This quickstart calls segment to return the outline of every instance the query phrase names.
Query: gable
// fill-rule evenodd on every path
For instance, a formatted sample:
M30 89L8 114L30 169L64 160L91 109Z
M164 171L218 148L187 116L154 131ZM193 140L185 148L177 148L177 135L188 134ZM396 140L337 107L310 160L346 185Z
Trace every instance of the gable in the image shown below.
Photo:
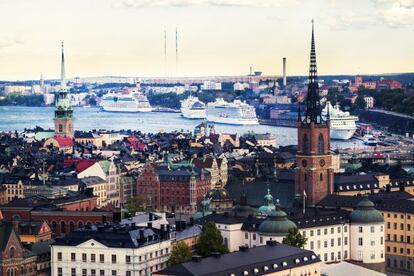
M96 248L101 249L108 248L108 247L101 243L93 239L91 239L89 240L84 242L76 246L76 247L81 248Z

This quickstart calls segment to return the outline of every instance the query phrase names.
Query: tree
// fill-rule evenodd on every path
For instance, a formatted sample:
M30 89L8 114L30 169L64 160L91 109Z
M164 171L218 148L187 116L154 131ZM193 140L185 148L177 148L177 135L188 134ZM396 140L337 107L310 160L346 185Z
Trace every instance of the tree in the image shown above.
M214 222L209 222L204 225L201 235L196 246L196 253L201 256L205 257L209 256L212 252L227 253L228 251L227 247L223 243L223 239L220 232L217 228Z
M285 238L284 237L282 243L285 244L301 248L303 248L307 241L307 238L303 237L297 228L290 228L288 234Z
M132 197L128 198L126 205L127 212L134 216L136 212L143 212L148 210L145 200L142 196L138 196L136 197Z
M175 244L172 250L170 258L168 261L168 265L174 265L189 261L191 260L192 256L192 252L188 245L182 241L180 241L176 244Z
M366 105L366 103L364 99L364 96L360 95L359 95L356 100L355 103L358 109L365 109Z

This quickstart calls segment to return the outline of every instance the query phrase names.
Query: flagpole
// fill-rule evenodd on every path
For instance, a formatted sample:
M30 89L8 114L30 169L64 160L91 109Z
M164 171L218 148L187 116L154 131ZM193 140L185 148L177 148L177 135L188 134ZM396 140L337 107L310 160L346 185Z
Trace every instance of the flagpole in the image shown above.
M306 193L304 189L303 192L303 215L305 215L306 201L305 197L306 199Z

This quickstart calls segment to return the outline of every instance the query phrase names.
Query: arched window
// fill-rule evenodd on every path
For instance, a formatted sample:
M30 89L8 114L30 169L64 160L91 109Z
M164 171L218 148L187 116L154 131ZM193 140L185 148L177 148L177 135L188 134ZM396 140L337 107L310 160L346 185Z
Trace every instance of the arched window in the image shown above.
M324 139L322 134L320 134L318 140L318 154L324 154L325 150L323 149L325 148Z
M9 254L10 258L14 258L15 256L15 249L12 245L9 250Z
M309 140L307 134L304 134L303 139L303 153L308 154L309 152Z
M69 231L72 232L75 230L75 223L72 221L70 221L69 224Z
M56 221L52 221L52 226L51 224L52 228L52 232L56 233L57 223Z
M323 182L323 173L320 173L320 178L319 176L321 182L322 180Z
M63 221L60 222L60 227L61 233L66 233L66 223Z
M61 124L60 123L58 129L59 127L59 131L60 133L63 132L63 125Z
M78 223L78 228L83 228L83 223L84 222L80 221Z

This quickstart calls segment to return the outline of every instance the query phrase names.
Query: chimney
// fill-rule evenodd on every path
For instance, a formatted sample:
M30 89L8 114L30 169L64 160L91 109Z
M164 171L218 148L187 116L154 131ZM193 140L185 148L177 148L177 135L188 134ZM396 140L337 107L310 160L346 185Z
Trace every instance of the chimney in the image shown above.
M285 87L287 85L286 70L286 57L283 57L283 86Z

